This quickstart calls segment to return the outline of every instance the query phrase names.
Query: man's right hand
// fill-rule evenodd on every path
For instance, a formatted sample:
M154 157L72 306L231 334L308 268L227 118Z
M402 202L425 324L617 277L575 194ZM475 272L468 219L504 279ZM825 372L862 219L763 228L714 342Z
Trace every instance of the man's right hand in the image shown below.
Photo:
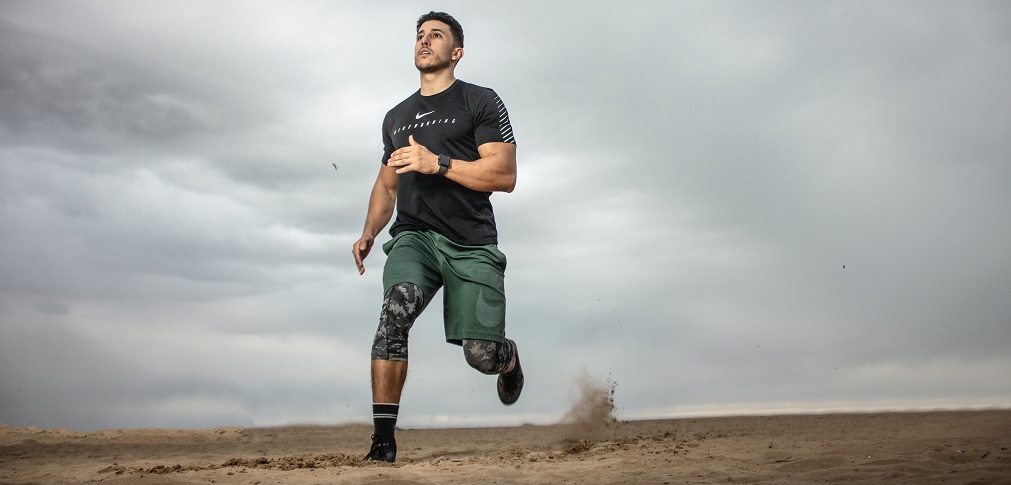
M354 243L352 252L360 275L365 273L364 260L368 255L371 250L375 240L373 237L366 234Z
M394 212L396 202L398 179L395 168L380 164L380 170L370 196L368 210L362 236L354 243L352 251L359 273L364 275L365 269L363 262L368 255L372 248L376 237L389 222Z

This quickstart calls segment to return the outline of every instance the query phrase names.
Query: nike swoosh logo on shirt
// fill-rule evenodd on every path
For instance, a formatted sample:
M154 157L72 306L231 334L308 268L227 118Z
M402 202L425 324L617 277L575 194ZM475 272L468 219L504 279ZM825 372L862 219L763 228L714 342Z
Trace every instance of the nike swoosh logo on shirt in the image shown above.
M424 113L420 113L416 114L416 120L428 115L434 113L434 111L435 110Z

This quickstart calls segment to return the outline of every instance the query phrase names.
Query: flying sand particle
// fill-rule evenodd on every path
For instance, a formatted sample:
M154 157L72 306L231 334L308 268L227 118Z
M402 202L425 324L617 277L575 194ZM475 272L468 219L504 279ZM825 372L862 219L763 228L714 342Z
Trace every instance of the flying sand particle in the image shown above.
M563 417L561 422L564 426L564 439L575 440L594 440L603 438L608 428L617 421L614 415L614 392L617 384L609 379L603 382L599 379L595 378L585 372L578 377L577 384L579 388L579 398L573 406Z

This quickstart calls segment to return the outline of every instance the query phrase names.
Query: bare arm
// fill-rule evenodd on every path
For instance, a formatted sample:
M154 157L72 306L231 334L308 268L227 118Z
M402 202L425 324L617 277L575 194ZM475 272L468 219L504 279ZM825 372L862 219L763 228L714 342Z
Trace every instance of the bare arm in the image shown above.
M452 160L449 170L444 174L447 178L475 191L488 192L500 191L509 193L515 188L516 178L516 147L513 143L497 142L481 144L477 149L481 158L471 161ZM388 167L395 167L398 174L414 171L426 174L434 174L438 172L438 155L433 153L424 146L419 144L410 136L409 145L392 153L388 163Z
M352 251L359 273L363 274L365 270L364 261L371 250L376 237L391 220L396 203L398 176L394 169L386 165L382 165L371 193L368 210L362 236L354 243Z

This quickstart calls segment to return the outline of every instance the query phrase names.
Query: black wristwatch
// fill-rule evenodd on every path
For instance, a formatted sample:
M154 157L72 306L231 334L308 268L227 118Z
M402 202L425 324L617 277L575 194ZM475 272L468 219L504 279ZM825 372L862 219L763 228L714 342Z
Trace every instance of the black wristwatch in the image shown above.
M441 153L438 157L438 161L439 167L437 174L443 176L450 167L451 160L449 156Z

